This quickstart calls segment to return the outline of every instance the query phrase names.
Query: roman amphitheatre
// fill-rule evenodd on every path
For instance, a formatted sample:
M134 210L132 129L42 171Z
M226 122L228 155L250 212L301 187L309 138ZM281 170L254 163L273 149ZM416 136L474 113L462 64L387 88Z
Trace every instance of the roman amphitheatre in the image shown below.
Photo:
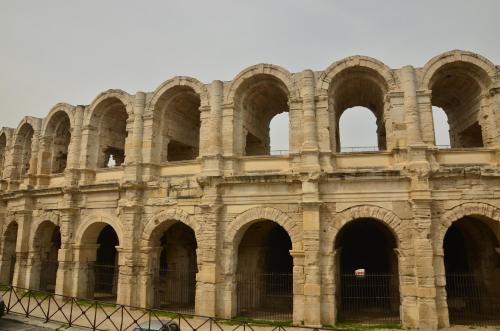
M434 329L480 320L500 324L500 68L479 54L456 50L434 56L422 67L390 68L372 57L354 56L338 60L322 71L305 70L294 74L277 65L258 64L242 70L233 80L204 83L186 76L170 78L153 91L130 94L116 88L103 92L87 105L56 104L44 118L24 117L16 128L0 129L0 283L77 297L226 318L241 316L270 320L291 320L294 324L311 326L332 325L340 321L374 320L400 323L407 328ZM339 131L339 121L344 111L357 106L368 108L377 119L375 150L345 150ZM281 112L289 114L289 151L275 155L270 147L269 124ZM450 146L436 146L432 107L440 107L448 117Z

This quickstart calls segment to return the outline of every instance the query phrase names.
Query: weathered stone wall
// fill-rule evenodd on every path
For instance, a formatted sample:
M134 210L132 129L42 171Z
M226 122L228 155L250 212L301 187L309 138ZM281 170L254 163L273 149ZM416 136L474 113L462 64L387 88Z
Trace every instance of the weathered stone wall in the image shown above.
M250 269L252 261L249 251L238 252L247 229L264 219L279 224L291 238L293 264L293 322L308 325L334 325L338 315L339 255L335 243L341 229L354 220L370 218L378 221L389 230L395 239L399 282L401 322L409 328L434 329L449 325L443 245L445 234L453 223L468 217L471 236L482 268L492 273L484 279L493 293L500 293L498 266L490 265L498 257L500 236L499 159L500 69L479 55L456 50L436 56L422 68L391 69L375 59L357 56L338 61L322 72L305 71L293 74L278 66L263 64L245 69L230 82L215 81L206 85L190 77L177 77L162 84L155 92L130 94L119 90L104 91L88 106L56 105L45 119L25 118L16 130L5 128L0 131L1 174L0 213L0 282L36 288L40 282L40 247L47 251L48 228L60 230L61 240L55 292L64 295L87 296L89 261L96 260L97 238L104 226L110 225L118 236L118 303L152 307L154 300L154 279L161 253L158 240L173 225L180 221L193 230L196 240L196 314L229 317L236 315L236 274L240 264ZM367 106L378 118L379 152L339 153L338 120L346 107ZM469 123L460 119L473 117L480 127L480 137L484 146L442 150L435 147L431 105L447 107L447 102L457 94L465 100L449 111L453 147L468 147L461 138L478 139L476 132L464 137ZM290 111L290 154L281 156L256 155L269 153L268 124L273 115L283 111ZM179 162L168 162L169 144L173 140L198 149L196 155L177 154ZM103 170L106 149L110 147L125 151L124 164ZM56 155L68 150L64 174L53 174ZM264 144L249 154L247 132L251 133ZM480 224L491 233L491 245L483 245L479 239L483 233L473 224ZM60 125L69 125L70 143L65 145L57 133L66 131ZM454 84L443 82L443 75L457 75ZM29 172L22 176L23 163L29 163Z

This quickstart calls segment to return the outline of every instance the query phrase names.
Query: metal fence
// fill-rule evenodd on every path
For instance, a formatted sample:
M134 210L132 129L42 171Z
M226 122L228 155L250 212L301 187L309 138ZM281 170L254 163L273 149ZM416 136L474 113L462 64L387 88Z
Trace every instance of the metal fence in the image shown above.
M400 304L400 299L398 287L398 279L397 275L389 274L380 274L366 275L362 277L358 277L352 274L342 274L340 277L340 285L338 319L343 322L360 322L369 324L374 323L400 323L400 316L399 312Z
M155 280L155 307L175 312L186 313L194 313L196 288L196 271L181 271L164 269L160 269Z
M475 278L473 274L467 273L448 273L446 276L446 284L448 308L450 323L455 324L480 325L500 325L500 298L493 296L485 290Z
M250 317L268 320L287 321L292 321L293 305L293 278L292 274L265 273L239 273L237 276L237 312L238 316Z
M41 266L40 281L40 289L47 292L54 292L56 283L58 265L58 261L43 261Z
M0 285L0 294L4 299L6 307L6 313L22 315L28 318L35 318L47 322L61 323L70 327L74 326L96 330L121 331L135 331L140 325L147 326L158 322L165 325L171 321L175 321L183 331L282 331L298 329L287 323L256 321L229 320L203 316L170 312L156 309L147 309L63 296L51 293L31 290L22 288ZM322 331L320 330L330 331L336 329L327 327L317 328L300 326L300 330Z
M101 301L112 302L116 301L117 288L119 271L118 266L112 265L103 265L95 264L89 266L88 273L88 285L94 288L89 288L89 293L93 293L93 298Z

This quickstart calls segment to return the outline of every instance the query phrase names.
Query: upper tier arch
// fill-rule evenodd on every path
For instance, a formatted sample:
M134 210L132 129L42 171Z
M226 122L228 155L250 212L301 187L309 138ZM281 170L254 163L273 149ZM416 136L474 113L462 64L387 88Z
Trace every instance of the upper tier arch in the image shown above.
M67 103L57 103L56 105L52 107L47 116L43 120L42 128L41 133L42 137L47 135L47 129L49 125L57 114L57 113L62 112L66 114L67 115L70 122L71 129L74 125L74 114L75 106L71 105Z
M421 87L423 89L432 89L432 80L438 70L439 70L449 63L460 62L468 64L480 69L484 72L484 75L479 75L478 83L480 83L483 88L487 87L492 81L497 69L494 64L484 57L478 54L472 52L460 50L454 50L445 52L434 57L425 64L422 71L423 73Z
M319 77L317 81L316 94L319 96L328 96L332 83L338 75L348 69L357 67L369 69L375 72L383 78L385 82L387 91L398 89L399 84L395 76L390 68L382 62L367 56L357 55L355 56L347 57L330 65Z
M146 111L154 111L155 108L158 102L166 92L175 87L180 86L186 86L191 88L195 93L199 95L201 103L199 108L208 107L209 105L209 98L207 89L205 85L198 80L194 78L186 76L177 76L173 78L168 80L163 83L154 91L152 96L146 107Z
M271 76L282 82L286 86L290 98L295 98L300 97L300 92L293 76L289 71L277 65L261 63L247 68L240 72L231 82L225 99L225 103L234 103L236 94L242 85L254 76L263 75Z

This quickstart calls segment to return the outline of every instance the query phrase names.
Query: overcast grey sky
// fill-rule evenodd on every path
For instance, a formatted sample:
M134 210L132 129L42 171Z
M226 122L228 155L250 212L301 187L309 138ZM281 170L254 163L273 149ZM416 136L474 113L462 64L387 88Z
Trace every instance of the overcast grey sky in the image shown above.
M207 83L215 79L230 80L246 67L261 62L278 64L293 72L305 69L322 70L335 61L347 56L358 54L373 56L395 69L408 64L421 67L432 57L442 52L457 48L476 52L500 65L500 0L467 1L463 0L426 0L414 1L388 0L380 1L290 0L132 1L117 1L90 0L82 1L0 0L0 126L16 127L24 115L44 117L53 105L62 101L72 104L89 104L99 92L112 88L119 88L131 93L138 91L151 91L164 81L176 75L189 75ZM362 126L354 136L364 131Z

